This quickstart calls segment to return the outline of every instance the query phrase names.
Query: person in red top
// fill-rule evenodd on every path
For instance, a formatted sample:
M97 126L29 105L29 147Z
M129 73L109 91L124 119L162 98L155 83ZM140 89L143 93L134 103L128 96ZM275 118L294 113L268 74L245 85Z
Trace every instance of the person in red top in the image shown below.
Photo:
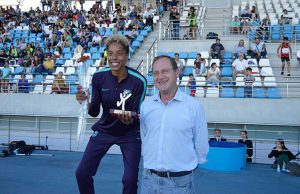
M281 75L285 74L284 73L284 71L285 63L286 63L288 67L288 72L287 76L289 76L291 75L290 70L291 70L290 59L292 59L292 50L288 41L288 37L284 37L283 40L284 41L280 44L279 45L277 49L277 53L281 58L282 64L282 68Z

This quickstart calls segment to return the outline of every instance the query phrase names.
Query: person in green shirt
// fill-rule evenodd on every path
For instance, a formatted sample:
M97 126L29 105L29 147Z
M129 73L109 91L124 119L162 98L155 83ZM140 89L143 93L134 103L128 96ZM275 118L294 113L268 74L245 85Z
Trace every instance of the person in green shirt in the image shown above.
M230 32L233 34L237 34L235 33L239 34L240 33L240 29L241 23L237 16L233 17L235 18L230 22Z
M196 39L197 23L197 18L196 16L194 7L191 7L188 15L190 30L191 39Z

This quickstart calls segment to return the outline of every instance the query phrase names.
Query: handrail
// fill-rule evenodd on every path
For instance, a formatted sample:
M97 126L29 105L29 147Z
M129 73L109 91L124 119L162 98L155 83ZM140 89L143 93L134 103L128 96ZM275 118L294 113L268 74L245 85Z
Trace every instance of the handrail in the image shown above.
M142 70L143 72L143 61L142 59L136 69L138 72L143 73Z
M150 68L151 70L152 61L154 60L152 60L155 56L157 49L157 47L158 39L156 38L151 45L147 52L147 60L146 69L146 73L150 72L149 71Z

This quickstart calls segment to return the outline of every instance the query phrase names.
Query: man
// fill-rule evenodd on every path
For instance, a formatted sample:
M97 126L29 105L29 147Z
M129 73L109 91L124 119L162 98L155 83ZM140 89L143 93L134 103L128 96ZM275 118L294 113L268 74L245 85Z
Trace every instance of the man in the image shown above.
M99 46L101 46L101 42L102 40L101 35L100 37L98 32L95 32L93 37L92 40L92 47Z
M184 75L185 66L184 62L179 59L179 53L175 53L175 54L174 58L178 68L179 72L179 82L180 80L179 85L181 82L182 78Z
M265 44L259 40L261 39L257 37L255 40L255 42L252 46L252 49L251 58L256 58L257 60L258 63L261 57L265 58L266 56L266 51Z
M224 139L221 135L221 129L216 128L215 130L214 128L214 137L210 138L210 141L227 141L225 137Z
M220 39L217 38L216 41L216 43L212 44L210 51L211 55L211 58L215 58L220 59L221 62L223 62L225 51L224 46L220 43Z
M103 112L99 121L91 127L94 132L89 141L82 159L76 171L76 175L79 188L81 194L94 194L93 177L96 173L99 163L111 146L115 144L120 146L123 156L124 163L123 188L123 194L137 194L137 189L138 169L141 151L141 142L139 133L140 127L139 119L126 113L117 114L110 114L111 109L121 109L120 107L124 106L125 110L139 113L140 105L145 96L146 90L146 79L136 71L126 66L128 61L129 47L129 43L125 37L115 35L107 38L106 43L108 50L108 62L111 68L105 68L94 74L92 80L92 99L89 105L89 114L93 117L98 116L101 104L103 108ZM77 100L80 102L88 98L80 86L76 95Z
M237 80L236 79L237 74L245 74L245 71L248 66L248 64L246 60L244 59L244 55L243 53L239 53L238 56L238 58L234 60L234 62L232 64L232 72L233 80Z
M170 17L169 18L171 21L173 29L172 37L174 40L178 40L179 38L179 22L180 24L179 18L180 20L180 15L176 7L174 6L171 11L170 13Z
M205 118L203 106L196 100L192 97L182 92L178 87L176 83L179 73L177 65L174 59L168 56L159 56L154 59L153 66L153 71L154 83L159 92L150 98L142 104L140 117L141 121L142 152L144 165L143 179L142 183L141 194L159 193L162 194L180 194L195 193L193 186L193 171L197 168L198 164L206 162L206 156L208 151L207 130L207 123Z

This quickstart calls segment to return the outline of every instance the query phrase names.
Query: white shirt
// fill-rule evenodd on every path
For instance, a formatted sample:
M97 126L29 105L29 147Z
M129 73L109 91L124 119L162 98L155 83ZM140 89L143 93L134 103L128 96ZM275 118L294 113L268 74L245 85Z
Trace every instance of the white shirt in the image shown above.
M97 43L101 43L101 39L102 40L100 36L98 35L99 36L94 36L92 40L93 42Z
M234 68L235 66L235 70L237 71L240 71L245 70L248 66L248 64L246 60L244 58L242 61L237 58L238 59L235 59L232 65Z
M178 89L174 98L166 105L161 101L159 93L145 100L142 104L140 114L142 147L142 151L144 166L147 169L153 169L159 171L179 172L180 171L190 171L195 169L197 165L205 162L208 151L208 136L207 123L202 105L192 97L182 92Z

